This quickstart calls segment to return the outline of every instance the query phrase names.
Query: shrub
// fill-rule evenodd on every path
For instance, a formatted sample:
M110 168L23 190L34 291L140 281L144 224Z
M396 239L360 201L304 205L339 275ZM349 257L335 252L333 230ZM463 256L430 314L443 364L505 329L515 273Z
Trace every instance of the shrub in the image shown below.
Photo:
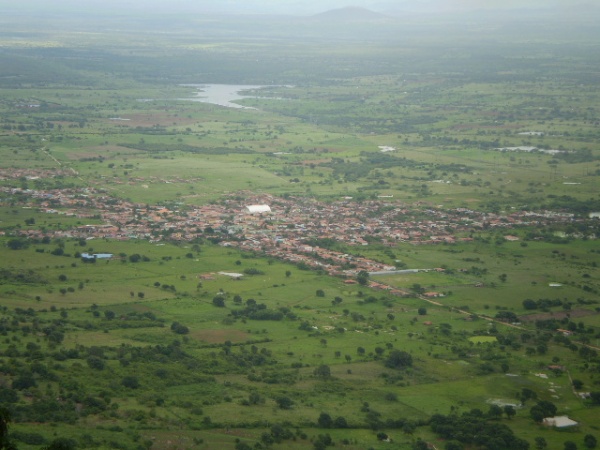
M122 378L121 384L124 386L131 389L137 389L140 385L138 378L134 376L126 376Z

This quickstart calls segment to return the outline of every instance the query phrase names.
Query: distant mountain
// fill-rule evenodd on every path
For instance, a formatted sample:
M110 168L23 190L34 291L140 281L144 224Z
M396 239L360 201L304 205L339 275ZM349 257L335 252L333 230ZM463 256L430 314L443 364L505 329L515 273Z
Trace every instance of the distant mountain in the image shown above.
M311 16L312 19L317 20L340 22L359 22L381 20L389 19L389 17L383 14L378 13L362 7L346 7L342 8L329 10L322 13Z

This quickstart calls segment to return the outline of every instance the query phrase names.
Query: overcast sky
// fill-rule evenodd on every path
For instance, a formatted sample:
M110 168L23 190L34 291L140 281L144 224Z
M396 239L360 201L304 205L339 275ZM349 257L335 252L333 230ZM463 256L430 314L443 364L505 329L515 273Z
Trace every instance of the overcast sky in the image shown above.
M7 11L45 12L86 11L84 10L121 13L135 10L147 12L154 11L158 12L167 11L179 12L184 11L202 12L247 13L266 14L270 13L299 15L314 14L331 9L352 6L364 7L378 12L393 11L418 11L441 12L488 9L529 8L547 8L556 7L568 9L579 3L595 4L596 0L50 0L0 0L0 10Z

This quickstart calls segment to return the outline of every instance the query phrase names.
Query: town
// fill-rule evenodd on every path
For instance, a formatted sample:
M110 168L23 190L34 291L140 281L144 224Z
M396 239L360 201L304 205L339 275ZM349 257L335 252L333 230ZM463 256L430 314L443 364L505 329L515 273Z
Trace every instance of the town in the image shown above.
M400 242L416 245L443 244L472 241L477 231L498 229L502 240L520 240L509 231L521 227L544 227L556 224L573 224L586 221L566 212L513 210L507 213L484 213L465 208L444 209L420 202L410 205L388 199L356 201L349 196L333 202L324 202L305 197L279 197L268 194L257 194L247 191L224 195L222 200L201 207L180 203L167 206L138 204L109 195L105 190L97 188L31 189L20 187L1 187L0 191L7 196L1 201L4 206L35 208L44 213L67 215L82 219L99 219L100 223L79 225L73 228L21 227L13 231L16 235L33 238L76 238L88 240L102 238L119 240L146 239L152 242L193 242L208 238L222 245L258 253L311 268L322 270L333 276L354 277L361 271L372 273L391 272L404 267L375 261L359 256L361 247L374 242L391 247ZM59 172L27 170L28 174L5 170L0 174L4 179L19 178L35 179L56 176ZM335 251L322 243L338 242L357 249L354 255Z

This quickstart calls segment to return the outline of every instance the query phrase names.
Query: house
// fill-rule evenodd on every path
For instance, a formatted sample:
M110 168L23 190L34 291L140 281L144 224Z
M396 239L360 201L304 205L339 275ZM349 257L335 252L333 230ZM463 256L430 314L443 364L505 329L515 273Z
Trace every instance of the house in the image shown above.
M96 253L94 254L82 253L80 258L87 259L111 259L113 256L113 254L105 253Z
M566 416L557 416L553 417L543 418L543 425L551 427L561 428L565 428L572 427L578 425L578 422L572 420Z

